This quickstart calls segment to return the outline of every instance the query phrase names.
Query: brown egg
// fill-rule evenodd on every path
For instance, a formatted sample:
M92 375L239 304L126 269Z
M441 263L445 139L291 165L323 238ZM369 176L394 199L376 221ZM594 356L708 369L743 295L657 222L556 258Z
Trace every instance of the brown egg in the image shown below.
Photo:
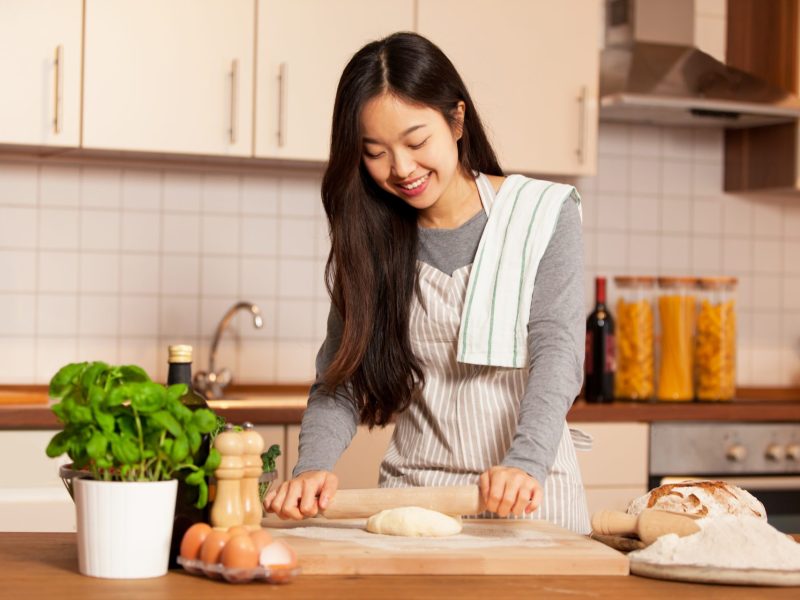
M209 524L203 523L196 523L187 529L182 539L180 546L180 556L189 560L197 559L200 552L201 547L209 534L212 530Z
M262 528L257 530L250 532L250 536L254 543L260 555L261 550L266 546L273 542L272 537L268 530Z
M244 569L255 568L258 564L258 560L259 554L255 544L248 534L240 534L232 537L225 545L221 554L221 561L224 567L236 569Z
M285 583L292 579L292 572L297 566L297 558L295 552L284 542L280 540L276 540L262 549L259 558L259 564L271 570L268 579L271 583Z
M218 563L220 555L224 547L230 538L230 534L226 531L212 530L205 539L200 551L200 558L203 563L210 564Z
M227 531L231 537L242 534L250 533L248 529L242 525L236 525L230 527Z

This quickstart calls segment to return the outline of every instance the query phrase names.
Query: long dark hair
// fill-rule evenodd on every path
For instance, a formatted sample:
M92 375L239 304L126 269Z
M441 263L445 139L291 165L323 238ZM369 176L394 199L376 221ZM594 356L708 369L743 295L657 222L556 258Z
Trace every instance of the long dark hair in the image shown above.
M438 47L425 38L413 33L400 32L366 45L353 56L343 71L337 90L333 113L330 159L322 181L322 198L330 228L331 248L326 267L326 284L333 303L344 323L340 346L322 378L329 393L342 385L349 386L363 422L371 427L386 425L394 413L403 411L420 396L424 381L423 367L410 346L409 318L412 295L418 290L416 258L418 237L416 209L380 188L368 173L362 161L363 150L360 117L366 102L386 92L410 103L437 109L452 127L459 126L453 113L460 100L466 105L461 139L457 143L460 169L465 173L479 172L503 175L467 89L452 63Z

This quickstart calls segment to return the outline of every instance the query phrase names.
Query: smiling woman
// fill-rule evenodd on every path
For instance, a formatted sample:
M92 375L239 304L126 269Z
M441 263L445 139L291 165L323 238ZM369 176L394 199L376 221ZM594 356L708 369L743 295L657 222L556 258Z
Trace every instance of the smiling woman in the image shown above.
M334 106L330 158L322 185L322 198L330 226L331 248L326 273L332 303L326 339L317 358L317 375L302 422L298 463L291 479L267 496L265 506L283 518L302 519L326 509L338 486L332 467L353 438L358 423L382 427L394 419L396 428L378 474L381 487L479 485L488 516L542 518L583 533L589 531L586 504L565 415L581 386L584 330L579 197L573 187L514 175L504 177L470 95L452 63L437 46L417 34L399 33L366 45L351 58L340 79Z

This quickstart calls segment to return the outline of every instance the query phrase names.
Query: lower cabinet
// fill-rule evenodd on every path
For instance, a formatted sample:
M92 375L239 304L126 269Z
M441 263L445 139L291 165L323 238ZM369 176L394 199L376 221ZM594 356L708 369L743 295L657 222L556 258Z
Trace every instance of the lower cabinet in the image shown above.
M630 501L648 491L648 449L649 423L579 423L570 423L570 427L582 430L593 437L593 446L591 451L577 451L577 457L586 493L590 515L601 509L625 510Z
M45 450L55 431L0 431L0 455L15 458L6 462L3 467L3 476L0 480L0 531L12 532L19 531L52 531L71 532L76 531L76 518L73 502L58 474L58 467L69 462L67 455L54 459L47 457Z

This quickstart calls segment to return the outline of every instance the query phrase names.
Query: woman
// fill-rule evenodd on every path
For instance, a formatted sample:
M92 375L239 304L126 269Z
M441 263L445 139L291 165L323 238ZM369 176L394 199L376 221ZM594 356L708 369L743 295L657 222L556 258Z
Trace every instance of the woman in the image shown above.
M265 497L265 507L282 518L303 519L325 509L338 488L333 466L350 442L359 423L382 427L394 418L396 429L380 468L379 484L386 487L479 484L488 516L542 518L582 533L589 532L586 504L566 415L581 386L585 335L581 228L578 196L571 187L518 176L504 177L467 89L450 61L435 45L417 34L399 33L364 46L348 63L339 82L334 108L330 160L322 182L322 198L329 222L332 245L325 273L332 301L326 338L317 357L317 376L301 426L299 458L291 479ZM501 284L501 271L520 283L511 292ZM489 352L470 352L485 342ZM522 274L506 267L521 262ZM481 276L493 289L481 291ZM513 313L515 307L525 307L521 318Z

